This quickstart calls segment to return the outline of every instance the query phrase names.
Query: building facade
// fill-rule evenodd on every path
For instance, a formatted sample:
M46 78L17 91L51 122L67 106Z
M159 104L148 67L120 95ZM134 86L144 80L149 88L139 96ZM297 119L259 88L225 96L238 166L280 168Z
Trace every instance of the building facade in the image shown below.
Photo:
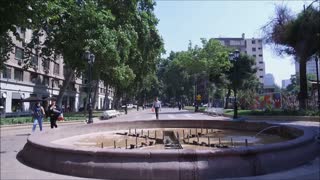
M30 97L37 97L43 99L50 97L56 97L58 96L64 80L65 80L65 74L63 58L61 55L54 58L54 61L45 60L40 58L35 51L28 52L28 56L30 56L30 62L24 62L26 54L23 44L31 40L32 31L28 30L18 29L18 31L23 40L19 42L12 34L12 38L15 46L10 54L10 58L5 63L5 69L0 74L0 111L7 114L26 113L30 112L30 109L33 105L33 103L27 102L22 102L23 99ZM66 111L77 111L84 109L87 97L87 93L83 91L85 86L84 81L80 78L74 78L63 96L62 104ZM111 107L114 92L113 88L104 86L104 84L100 82L97 91L95 109L101 109L104 107L104 103L108 103L109 109ZM26 69L25 67L26 63L30 63L31 67ZM44 106L48 106L48 102L44 101ZM105 96L107 92L109 96Z
M245 39L245 34L243 33L241 38L232 38L228 37L224 38L214 38L217 40L223 45L231 48L238 49L241 53L246 54L254 58L256 62L256 66L257 70L256 75L259 80L260 83L264 83L265 69L265 64L263 58L263 52L262 39L253 38L249 39Z
M289 79L284 79L286 80L282 80L282 89L286 89L291 83L291 80Z
M306 73L311 75L314 76L315 79L314 80L316 79L316 63L314 58L316 57L312 57L308 62L307 60L306 69ZM299 76L300 69L299 68L299 64L296 60L295 65L296 75ZM318 69L319 67L318 71L319 71L318 77L320 78L320 58L318 61Z

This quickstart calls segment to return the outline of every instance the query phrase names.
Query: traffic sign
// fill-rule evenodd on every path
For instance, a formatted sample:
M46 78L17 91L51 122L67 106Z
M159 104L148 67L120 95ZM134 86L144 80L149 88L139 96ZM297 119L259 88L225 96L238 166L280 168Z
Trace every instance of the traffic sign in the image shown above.
M199 102L201 99L201 95L197 95L196 98Z

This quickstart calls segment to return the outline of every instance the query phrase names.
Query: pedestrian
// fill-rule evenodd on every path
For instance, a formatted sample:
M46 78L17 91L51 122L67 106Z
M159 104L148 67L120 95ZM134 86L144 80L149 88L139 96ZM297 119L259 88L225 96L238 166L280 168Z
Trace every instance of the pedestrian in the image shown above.
M55 128L53 127L57 128L58 127L56 123L57 120L59 115L61 114L61 112L59 108L56 104L56 102L57 101L53 100L52 99L51 104L48 109L49 114L50 118L50 122L51 128Z
M159 118L159 110L161 110L161 101L158 100L158 97L155 97L155 99L153 103L153 108L155 109L156 117L157 121Z
M33 133L35 130L38 123L39 125L40 131L42 131L42 125L43 117L45 116L45 112L43 107L41 106L40 102L37 102L35 106L32 111L33 113L33 117L34 121L32 131Z

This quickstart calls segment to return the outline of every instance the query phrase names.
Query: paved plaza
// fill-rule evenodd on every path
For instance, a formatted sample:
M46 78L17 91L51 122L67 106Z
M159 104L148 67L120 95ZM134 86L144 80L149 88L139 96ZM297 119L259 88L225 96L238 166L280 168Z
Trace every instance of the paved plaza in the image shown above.
M31 131L31 125L24 125L22 126L2 127L1 130L1 175L0 179L88 179L86 178L82 178L57 174L36 169L27 166L18 161L16 157L18 153L24 146ZM272 179L295 180L301 179L306 180L320 179L320 155L315 160L296 168L290 170L261 176L237 178L228 178L235 180L243 180L247 179L254 180ZM223 120L230 121L230 119L225 117L209 116L202 113L195 113L184 110L180 111L176 109L163 109L160 113L160 119L184 120L189 119ZM105 120L94 119L94 123L103 123L109 121L118 121L155 120L155 116L150 109L137 111L133 110L126 115L122 115L116 118ZM280 123L291 125L305 126L311 130L309 131L317 131L319 126L318 122L285 121ZM83 123L85 122L75 122L73 123L60 123L59 126L70 127L76 124ZM48 123L44 127L44 131L55 131L49 128ZM267 121L273 123L279 123L279 121Z

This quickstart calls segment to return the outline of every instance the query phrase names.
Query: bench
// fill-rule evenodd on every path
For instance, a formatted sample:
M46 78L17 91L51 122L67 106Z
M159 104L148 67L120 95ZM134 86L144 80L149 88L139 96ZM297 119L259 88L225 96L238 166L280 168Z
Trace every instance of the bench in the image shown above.
M120 116L120 112L119 112L115 110L107 110L105 111L104 111L102 116L101 119L107 119L118 116L119 114Z
M207 112L210 114L214 114L218 116L222 116L224 112L224 109L222 108L210 108Z

